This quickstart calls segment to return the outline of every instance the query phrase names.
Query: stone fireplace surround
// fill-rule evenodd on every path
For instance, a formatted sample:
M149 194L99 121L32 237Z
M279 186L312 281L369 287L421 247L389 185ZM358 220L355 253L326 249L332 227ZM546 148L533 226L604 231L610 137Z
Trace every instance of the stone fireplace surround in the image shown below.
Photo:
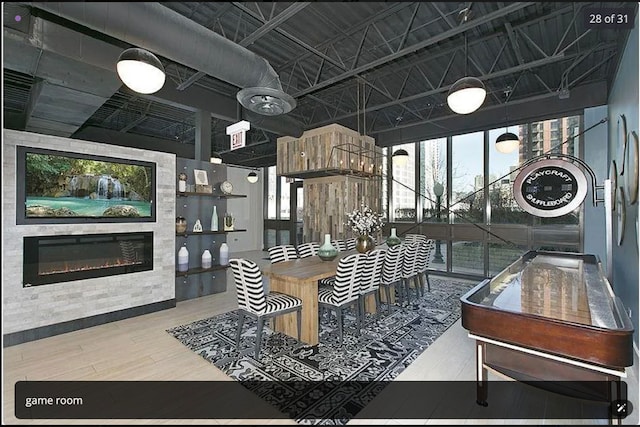
M3 323L4 347L168 308L175 306L175 200L176 155L172 154L40 134L3 129L3 150L2 265ZM16 149L18 145L121 158L133 158L156 163L156 222L58 224L16 225ZM154 241L153 270L113 276L88 279L24 288L22 282L23 236L135 232L152 230Z

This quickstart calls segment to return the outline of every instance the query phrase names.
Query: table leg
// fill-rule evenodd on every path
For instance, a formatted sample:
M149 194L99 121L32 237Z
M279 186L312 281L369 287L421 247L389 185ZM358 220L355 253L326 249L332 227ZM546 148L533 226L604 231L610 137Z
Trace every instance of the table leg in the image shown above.
M488 406L487 398L488 396L488 389L487 370L484 365L485 347L485 343L476 340L476 360L477 394L477 398L476 402L477 404L485 407Z
M302 342L312 345L316 345L319 341L318 334L319 329L318 324L318 287L317 280L305 281L290 281L275 277L270 278L270 290L294 296L302 300L302 325L301 338ZM285 334L297 339L297 322L295 313L288 313L274 318L274 330Z

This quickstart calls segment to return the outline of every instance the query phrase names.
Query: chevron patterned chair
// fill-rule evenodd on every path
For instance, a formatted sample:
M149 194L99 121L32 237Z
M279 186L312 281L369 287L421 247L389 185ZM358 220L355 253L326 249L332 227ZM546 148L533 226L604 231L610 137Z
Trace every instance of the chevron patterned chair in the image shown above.
M427 239L421 243L418 251L417 268L417 275L422 295L424 295L424 282L426 281L428 290L430 293L430 283L428 275L428 269L430 265L433 254L435 250L435 241L432 239Z
M359 302L362 322L364 327L366 297L371 294L374 294L376 305L376 315L381 308L379 290L381 281L382 269L385 258L386 250L382 249L374 249L367 253L367 258L365 268L364 268L360 283L360 291Z
M257 319L257 326L255 342L255 359L259 358L264 320L295 311L297 315L298 340L300 340L301 326L301 317L302 301L296 297L276 292L265 293L262 278L262 274L257 264L251 260L239 258L234 258L229 261L233 272L237 293L239 309L238 313L239 317L236 339L236 350L238 350L245 316Z
M298 255L296 249L293 245L280 245L268 248L269 256L271 263L275 263L282 262L298 258Z
M391 314L391 289L393 286L395 291L395 285L402 282L403 253L405 245L401 244L402 245L397 245L387 249L382 269L382 274L380 280L380 290L384 289L386 298L387 308L387 313Z
M307 243L303 243L297 246L297 250L299 258L304 258L317 255L320 245L318 242L309 242Z
M401 276L404 287L406 301L409 305L411 299L410 295L411 285L413 282L416 290L419 294L418 286L415 285L415 280L418 274L418 267L417 263L420 244L419 242L404 244L403 260L403 264Z
M354 305L356 306L357 322L359 327L361 323L359 306L358 302L360 293L360 279L366 265L367 259L367 255L358 253L345 256L339 260L334 282L332 287L320 288L318 292L318 302L320 308L327 308L335 311L337 316L339 335L339 342L341 346L343 342L343 312L344 308Z

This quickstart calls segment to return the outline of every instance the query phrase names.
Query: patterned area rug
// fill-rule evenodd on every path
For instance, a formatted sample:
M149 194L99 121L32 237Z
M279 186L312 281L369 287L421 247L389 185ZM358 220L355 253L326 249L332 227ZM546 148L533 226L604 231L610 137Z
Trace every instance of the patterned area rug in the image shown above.
M304 344L286 335L275 332L265 325L260 360L254 358L256 322L246 317L239 352L235 348L235 336L237 328L237 312L233 311L167 330L175 338L280 410L301 424L323 424L344 425L381 391L379 385L392 380L409 365L430 345L460 317L460 297L473 287L474 283L430 277L431 290L417 300L413 292L410 306L393 306L391 314L387 315L384 303L384 313L377 318L371 314L367 314L365 325L359 334L354 310L345 313L343 346L339 346L336 313L327 311L321 315L319 344L312 346ZM378 387L360 387L362 395L349 398L337 398L334 385L343 382L350 385L374 384ZM297 384L294 396L285 390L292 384Z

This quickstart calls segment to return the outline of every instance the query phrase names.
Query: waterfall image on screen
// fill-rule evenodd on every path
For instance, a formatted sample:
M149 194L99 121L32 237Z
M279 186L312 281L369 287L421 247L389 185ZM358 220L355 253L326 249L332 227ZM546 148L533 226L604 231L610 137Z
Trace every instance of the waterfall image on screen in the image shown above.
M150 164L94 156L90 157L71 153L65 153L48 150L33 150L24 152L24 219L37 218L64 218L69 220L86 218L119 219L137 219L142 220L155 217L152 202L154 194L153 177L155 170Z

